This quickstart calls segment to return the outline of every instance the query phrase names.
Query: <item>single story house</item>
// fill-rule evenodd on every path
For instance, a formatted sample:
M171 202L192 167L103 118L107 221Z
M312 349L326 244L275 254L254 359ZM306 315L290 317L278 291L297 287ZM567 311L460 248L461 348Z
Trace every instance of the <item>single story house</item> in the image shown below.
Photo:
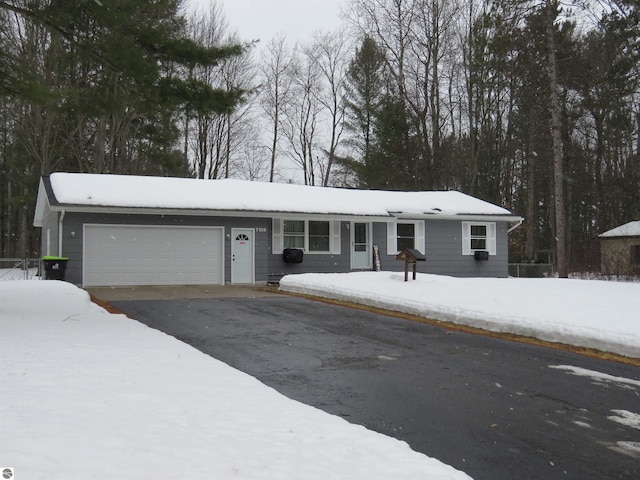
M640 221L632 221L605 232L599 235L601 246L601 273L607 275L640 275Z
M55 173L41 179L33 225L42 228L42 254L68 257L66 280L82 286L230 284L267 284L289 274L311 272L347 272L357 270L401 270L405 267L395 256L406 248L415 248L427 256L418 271L456 276L506 277L508 270L508 232L522 222L522 218L501 207L455 191L409 192L362 190L231 180L214 180L98 174Z

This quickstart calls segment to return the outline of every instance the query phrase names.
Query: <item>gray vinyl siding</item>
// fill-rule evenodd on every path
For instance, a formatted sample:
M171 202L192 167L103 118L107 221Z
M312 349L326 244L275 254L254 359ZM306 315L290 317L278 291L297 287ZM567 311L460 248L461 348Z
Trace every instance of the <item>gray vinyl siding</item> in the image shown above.
M59 252L58 249L58 225L59 213L47 209L43 217L41 232L41 256L50 255L57 256ZM47 230L49 233L49 243L47 246Z
M269 256L269 281L275 282L279 281L281 277L291 274L308 273L342 273L350 271L350 232L349 228L350 222L342 221L340 227L340 254L316 253L304 253L303 262L297 264L284 262L281 252L274 252L274 254Z
M63 224L63 255L70 258L67 265L66 280L72 283L82 285L83 229L84 224L194 226L225 227L224 252L224 266L225 284L231 281L231 228L255 228L255 282L259 284L278 280L284 275L302 273L339 273L351 271L351 241L349 220L340 222L340 237L341 249L339 254L305 253L303 262L299 264L290 264L283 261L281 252L271 252L272 222L271 218L241 217L188 216L80 213L67 212ZM476 261L473 256L462 255L462 222L453 220L425 220L425 230L426 262L418 262L418 272L464 277L506 277L508 273L508 253L507 222L496 222L496 245L497 255L491 255L488 261ZM381 269L389 271L402 271L405 265L387 253L387 224L382 221L372 224L372 244L379 246ZM45 218L43 226L43 254L45 254L46 228L51 228L51 254L57 255L58 227L58 213L50 213Z
M488 261L476 261L472 255L462 255L462 221L446 220L425 220L425 261L416 263L419 272L460 277L506 277L508 273L508 245L507 226L506 222L496 222L496 255L491 255ZM387 225L382 223L375 223L373 227L373 243L380 246L381 267L383 270L400 271L404 269L404 263L395 259L395 255L388 255L386 250L387 236Z
M462 277L508 277L508 228L506 222L496 222L496 255L491 255L488 261L476 261L472 255L462 255L462 221L448 220L425 220L425 231L426 261L417 263L418 272ZM269 274L269 281L278 281L283 275L302 273L341 273L350 271L350 239L349 222L341 222L341 255L305 253L303 262L299 264L288 264L283 261L281 255L271 255ZM389 271L403 271L404 263L395 259L395 255L387 255L387 223L377 222L372 224L372 243L379 246L381 269Z
M83 229L84 224L142 225L193 226L212 226L225 228L224 249L224 256L225 262L224 269L225 283L229 283L231 278L231 228L250 228L255 229L255 283L266 283L268 279L268 259L270 251L271 233L271 219L247 217L225 217L191 216L104 214L78 213L67 213L63 222L63 241L64 245L63 254L69 258L65 279L70 282L78 285L82 285Z

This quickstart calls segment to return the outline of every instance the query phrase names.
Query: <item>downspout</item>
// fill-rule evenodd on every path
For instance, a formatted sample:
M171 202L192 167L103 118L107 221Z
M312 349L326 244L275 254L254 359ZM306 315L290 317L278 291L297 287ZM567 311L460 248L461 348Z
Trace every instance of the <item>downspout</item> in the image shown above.
M65 215L65 210L62 210L59 218L58 233L58 256L61 257L63 252L62 248L63 236L63 222Z
M510 233L517 228L523 223L524 219L522 216L517 223L513 226L510 228L509 228L507 233Z

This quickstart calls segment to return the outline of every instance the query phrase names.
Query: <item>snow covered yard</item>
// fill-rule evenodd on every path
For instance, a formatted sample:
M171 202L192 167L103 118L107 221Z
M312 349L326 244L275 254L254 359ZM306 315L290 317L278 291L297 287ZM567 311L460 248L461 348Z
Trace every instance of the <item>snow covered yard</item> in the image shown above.
M168 336L121 315L110 314L90 301L87 293L65 282L47 281L0 282L0 467L13 467L18 479L46 479L59 473L66 478L173 478L384 479L463 479L469 476L412 450L406 444L288 399L252 378ZM640 283L629 283L556 279L465 279L419 274L417 280L404 283L404 273L364 272L347 274L309 274L286 276L280 284L283 290L340 299L493 330L529 335L548 340L591 347L640 358Z
M415 281L404 282L404 273L384 272L357 272L344 274L303 274L285 276L280 283L280 290L352 302L493 331L534 337L543 340L596 349L640 359L640 283L563 279L487 278L457 278L419 273Z
M87 293L68 283L53 281L0 282L0 467L13 467L17 479L74 478L111 479L115 478L254 479L468 479L467 475L410 449L406 443L373 432L287 398L254 379L166 335L120 315L110 314L90 301Z
M36 279L38 274L38 268L29 268L28 270L24 270L21 268L0 268L0 281L10 281L19 280Z

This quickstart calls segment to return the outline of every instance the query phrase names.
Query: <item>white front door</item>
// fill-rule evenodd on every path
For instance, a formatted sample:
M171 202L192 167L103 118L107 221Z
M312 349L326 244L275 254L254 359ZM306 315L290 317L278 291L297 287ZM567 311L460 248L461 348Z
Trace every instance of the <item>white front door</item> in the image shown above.
M351 269L372 269L372 264L371 230L371 223L365 222L351 222Z
M232 234L231 257L231 284L254 284L254 229L239 229L233 228L231 232Z

